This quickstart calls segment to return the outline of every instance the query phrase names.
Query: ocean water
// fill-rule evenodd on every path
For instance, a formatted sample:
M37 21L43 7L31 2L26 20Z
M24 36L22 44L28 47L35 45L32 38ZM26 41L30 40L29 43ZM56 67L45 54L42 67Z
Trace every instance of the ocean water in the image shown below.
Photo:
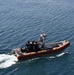
M0 0L0 75L74 75L74 0ZM69 47L65 49L65 51L57 55L50 56L41 58L37 58L24 61L19 62L14 55L9 55L12 49L24 46L27 41L30 40L38 40L40 35L43 32L45 32L47 35L45 42L48 43L48 42L52 42L64 40L68 40L70 42L70 46Z

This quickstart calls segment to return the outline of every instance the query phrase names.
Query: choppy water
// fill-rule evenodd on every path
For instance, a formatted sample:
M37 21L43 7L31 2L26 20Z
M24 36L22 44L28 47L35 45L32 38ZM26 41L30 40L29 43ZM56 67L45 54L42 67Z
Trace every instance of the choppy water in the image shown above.
M73 47L74 43L74 0L0 0L0 75L42 75L73 75L74 73L74 45ZM31 40L38 40L39 37L41 32L45 32L47 35L46 43L47 42L51 42L63 40L69 40L71 45L62 53L55 56L51 56L47 57L33 59L25 61L19 62L18 61L15 56L7 54L10 53L12 49L16 47L20 47L24 45L26 41Z

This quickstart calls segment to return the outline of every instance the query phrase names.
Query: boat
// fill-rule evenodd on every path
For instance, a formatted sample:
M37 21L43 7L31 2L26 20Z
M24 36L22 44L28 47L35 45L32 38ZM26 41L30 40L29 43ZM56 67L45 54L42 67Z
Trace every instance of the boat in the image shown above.
M40 50L35 52L36 51L30 52L23 52L19 51L22 49L18 48L15 48L14 51L16 53L14 53L18 60L25 60L34 58L46 56L54 54L62 51L66 49L64 48L66 48L70 45L69 41L65 40L63 41L56 42L52 43L48 43L44 45L46 46L44 48Z

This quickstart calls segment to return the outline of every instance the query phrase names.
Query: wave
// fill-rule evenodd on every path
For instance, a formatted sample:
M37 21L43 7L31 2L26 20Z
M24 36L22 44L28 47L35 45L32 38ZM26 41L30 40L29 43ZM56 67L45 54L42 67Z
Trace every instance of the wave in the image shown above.
M55 55L47 57L52 59L55 58L60 57L68 53L69 52L62 52L62 53Z
M14 63L15 65L17 61L18 61L16 57L13 55L4 54L0 54L0 69L9 67L13 65Z

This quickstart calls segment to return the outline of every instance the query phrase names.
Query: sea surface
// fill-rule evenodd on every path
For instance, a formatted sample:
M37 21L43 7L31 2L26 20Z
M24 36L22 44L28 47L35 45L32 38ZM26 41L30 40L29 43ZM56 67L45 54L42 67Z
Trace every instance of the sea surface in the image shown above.
M74 0L0 0L0 75L74 75ZM45 42L47 43L50 42L54 42L63 40L67 40L70 42L70 46L69 47L65 49L65 51L57 55L49 56L48 57L36 58L24 61L18 61L14 55L10 54L11 50L12 50L15 48L19 48L25 45L25 44L28 40L31 41L35 40L37 41L39 39L40 35L43 32L45 32L47 35Z

